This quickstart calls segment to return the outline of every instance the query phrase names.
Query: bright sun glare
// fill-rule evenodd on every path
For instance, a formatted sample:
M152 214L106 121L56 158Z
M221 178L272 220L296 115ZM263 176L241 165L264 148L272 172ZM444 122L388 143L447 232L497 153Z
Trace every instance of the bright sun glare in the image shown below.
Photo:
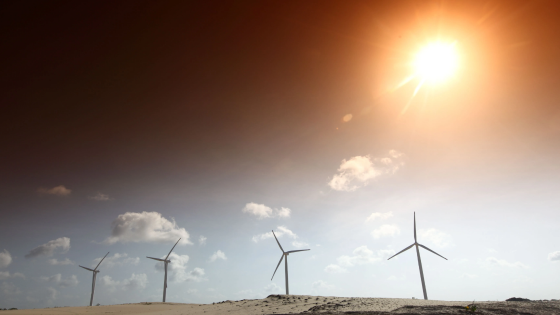
M418 76L423 80L433 83L440 82L450 77L455 71L458 65L458 60L455 48L455 43L447 43L435 42L437 43L432 43L423 48L417 55L414 63L417 77Z

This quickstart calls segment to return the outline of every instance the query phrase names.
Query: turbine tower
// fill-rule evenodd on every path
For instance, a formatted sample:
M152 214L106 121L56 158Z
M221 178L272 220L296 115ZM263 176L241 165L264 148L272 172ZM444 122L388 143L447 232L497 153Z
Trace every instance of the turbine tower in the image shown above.
M98 273L101 271L97 269L101 263L109 253L109 251L101 260L98 264L94 269L92 269L79 265L79 267L80 267L93 272L92 286L92 290L91 295L90 302L89 306L92 306L92 302L93 302L95 288L96 278L97 273Z
M279 266L284 258L285 256L285 277L286 295L289 295L288 270L288 264L287 259L288 261L288 255L291 253L310 250L311 249L295 250L285 252L279 242L274 233L274 231L272 231L273 234L282 252L282 255L280 260L277 266L271 279L271 282Z
M416 232L415 213L414 214L414 236L415 242L411 245L396 254L389 258L387 259L389 260L394 257L406 251L415 245L417 254L419 268L422 286L425 301L426 300L428 300L426 288L425 283L421 261L419 249L418 245L419 246L447 260L448 259L440 255L423 245L418 243L417 240Z
M146 257L155 260L164 262L164 266L165 274L164 278L163 297L163 302L166 302L166 298L167 278L167 271L168 263L169 263L172 261L168 260L168 258L171 253L180 240L181 238L175 243L175 244L172 248L168 254L165 259L156 258L152 257Z

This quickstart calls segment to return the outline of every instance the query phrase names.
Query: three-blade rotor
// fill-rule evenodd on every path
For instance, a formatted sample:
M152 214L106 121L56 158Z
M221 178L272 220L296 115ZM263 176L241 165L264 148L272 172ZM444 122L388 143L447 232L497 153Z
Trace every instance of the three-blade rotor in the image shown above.
M283 249L274 232L273 230L272 232L274 237L276 241L282 252L282 255L276 268L271 279L272 280L278 268L285 256L289 255L291 253L305 251L311 250L309 249L297 250L287 251L287 252L283 250Z
M173 250L181 239L181 237L175 244L172 248L168 254L165 259L157 258L146 256L147 258L155 260L169 263L170 262L171 262L168 258Z
M79 265L79 267L80 267L87 270L94 272L100 272L97 269L105 258L106 258L109 253L109 251L100 261L94 269L92 269Z

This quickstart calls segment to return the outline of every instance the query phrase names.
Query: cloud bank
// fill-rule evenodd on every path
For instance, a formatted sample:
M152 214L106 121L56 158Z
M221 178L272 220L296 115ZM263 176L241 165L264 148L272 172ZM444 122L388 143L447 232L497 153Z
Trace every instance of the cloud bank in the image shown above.
M259 219L270 218L289 218L291 214L291 210L288 208L282 207L279 209L273 209L263 204L259 204L251 202L246 204L242 211L244 213L248 213L255 216Z
M390 150L387 156L379 158L372 158L368 155L364 156L357 156L353 157L348 160L344 159L338 169L338 174L335 174L328 184L333 190L342 191L353 191L368 184L372 180L382 175L393 174L401 168L405 164L402 160L403 154L394 150Z
M103 242L108 244L134 242L153 242L157 243L170 242L175 242L181 237L180 245L192 244L189 239L190 235L184 228L178 227L174 219L169 220L165 218L158 212L147 212L145 211L141 213L129 212L119 215L112 223L112 235Z
M67 253L70 248L70 238L66 237L62 237L55 240L52 240L31 250L24 258L33 258L41 256L52 256L56 250L60 248L62 253Z

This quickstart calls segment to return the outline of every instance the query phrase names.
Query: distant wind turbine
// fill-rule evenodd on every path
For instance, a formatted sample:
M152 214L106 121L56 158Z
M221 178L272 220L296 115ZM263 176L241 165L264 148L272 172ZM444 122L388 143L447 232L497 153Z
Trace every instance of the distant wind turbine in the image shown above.
M426 288L425 283L421 261L420 254L418 246L419 246L447 260L448 259L440 255L423 245L418 243L417 240L416 232L415 213L414 214L414 236L415 242L411 245L394 255L387 259L389 260L394 257L406 251L412 247L416 245L416 249L421 280L423 291L425 301L426 300L428 300Z
M288 264L287 259L289 254L291 253L310 250L311 249L295 250L285 252L280 244L273 231L272 232L282 252L282 255L280 260L277 266L271 279L271 282L279 266L284 258L285 256L285 279L286 291L286 295L289 295L288 271Z
M94 269L92 269L79 265L79 267L80 267L93 272L92 286L92 290L91 295L90 302L89 306L92 306L92 302L93 302L95 288L96 278L97 273L98 273L101 271L97 269L101 263L109 253L109 251L101 260L98 264Z
M152 257L146 257L155 260L164 262L165 275L164 278L163 297L163 302L166 302L166 298L167 278L167 269L168 263L169 263L172 261L168 260L168 258L171 253L180 240L181 238L175 243L175 244L172 248L168 254L165 259L156 258Z

